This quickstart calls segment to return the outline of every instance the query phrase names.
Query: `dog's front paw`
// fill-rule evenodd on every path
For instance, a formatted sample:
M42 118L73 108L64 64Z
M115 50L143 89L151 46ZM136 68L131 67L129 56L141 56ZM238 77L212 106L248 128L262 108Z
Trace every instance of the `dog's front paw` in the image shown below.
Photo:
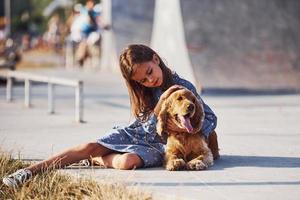
M209 154L208 152L207 157L206 155L203 159L203 161L208 167L213 165L214 163L213 155L209 150Z
M188 168L186 169L193 170L203 170L207 168L208 166L201 160L193 160L189 162L188 162L186 166Z
M169 160L166 166L166 169L170 171L173 171L180 170L184 169L186 164L184 160L182 159L175 159L173 160Z

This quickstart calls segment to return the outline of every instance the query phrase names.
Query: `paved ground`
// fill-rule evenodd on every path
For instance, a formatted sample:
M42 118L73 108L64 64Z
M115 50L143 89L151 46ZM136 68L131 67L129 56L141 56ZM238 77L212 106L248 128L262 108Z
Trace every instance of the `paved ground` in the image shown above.
M265 94L252 92L244 95L237 93L213 93L209 91L202 97L216 112L219 121L217 129L222 156L210 170L197 172L191 171L168 172L161 168L156 168L127 171L114 170L110 169L62 170L73 174L92 176L99 180L109 181L114 180L124 182L152 192L156 199L252 199L299 199L300 193L300 102L300 94L290 94L286 92L270 92ZM33 89L33 109L28 109L23 106L23 85L19 83L15 89L15 100L11 103L5 102L5 87L1 84L0 89L0 147L7 151L12 151L16 157L19 153L23 159L43 159L54 153L75 145L95 140L116 124L126 124L131 120L129 112L129 104L127 92L120 75L106 72L98 73L91 73L91 71L52 71L46 70L37 72L50 75L59 73L63 77L82 78L85 82L85 102L84 117L86 123L80 124L74 123L74 89L63 87L57 87L56 114L52 115L47 114L47 85L36 84Z

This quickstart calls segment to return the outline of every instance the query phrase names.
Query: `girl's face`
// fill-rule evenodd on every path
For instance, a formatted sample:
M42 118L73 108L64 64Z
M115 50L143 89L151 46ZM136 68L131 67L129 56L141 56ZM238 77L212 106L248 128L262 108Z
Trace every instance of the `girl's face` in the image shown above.
M132 80L136 81L146 87L158 87L162 85L163 81L163 74L161 69L159 66L160 61L156 54L154 55L152 60L147 62L140 63L133 66L133 74L131 78Z

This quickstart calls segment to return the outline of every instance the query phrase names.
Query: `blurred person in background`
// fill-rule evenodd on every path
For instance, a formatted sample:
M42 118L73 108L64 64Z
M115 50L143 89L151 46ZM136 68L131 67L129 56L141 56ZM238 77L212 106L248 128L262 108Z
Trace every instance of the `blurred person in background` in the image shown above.
M4 39L0 39L0 69L6 68L5 69L15 70L16 66L16 65L21 59L21 53L20 49L16 43L10 38L7 39L3 38Z
M4 17L0 17L0 40L3 40L5 37L5 18Z
M75 58L79 65L83 66L85 60L89 57L93 56L94 54L99 55L100 47L101 39L101 32L104 27L105 30L109 26L104 25L101 19L101 15L102 9L101 4L96 4L91 0L87 0L85 7L80 4L76 4L74 7L74 14L73 19L70 30L70 37L72 41L77 45L75 52Z
M61 28L60 22L60 18L58 14L54 14L50 19L48 23L48 29L44 35L44 40L46 41L47 47L57 50L59 48L60 44L60 39L61 33L60 26Z

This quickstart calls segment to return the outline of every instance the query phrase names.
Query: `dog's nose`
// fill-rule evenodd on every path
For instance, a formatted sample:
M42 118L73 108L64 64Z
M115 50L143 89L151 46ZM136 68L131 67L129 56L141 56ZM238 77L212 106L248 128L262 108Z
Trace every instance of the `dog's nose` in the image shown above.
M189 104L187 110L188 108L189 113L190 112L194 110L194 105L193 104Z

